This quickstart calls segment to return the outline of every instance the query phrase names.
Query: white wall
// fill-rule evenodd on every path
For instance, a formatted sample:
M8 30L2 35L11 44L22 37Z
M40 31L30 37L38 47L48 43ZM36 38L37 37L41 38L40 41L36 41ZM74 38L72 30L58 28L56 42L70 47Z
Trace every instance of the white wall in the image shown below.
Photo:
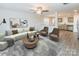
M73 26L73 32L77 32L78 31L77 28L77 22L79 19L79 14L75 14L72 16L65 16L61 18L63 18L63 22L59 23L62 24L74 25ZM74 19L73 18L74 22L72 23L70 23L66 20L68 20L68 17L73 17Z
M26 12L28 13L24 12L15 11L6 9L5 9L0 9L0 19L1 17L0 22L1 24L2 19L5 18L7 22L8 23L0 25L0 32L5 32L5 30L9 30L10 28L10 26L9 21L11 17L14 18L24 19L28 20L28 23L29 27L32 26L36 27L35 28L40 30L42 26L43 22L43 17L41 17L41 16L30 13Z
M71 15L64 15L60 17L63 19L63 22L59 23L60 24L64 24L73 25L73 32L77 32L77 20L79 20L79 15L77 14L76 16L74 13L74 17L71 13ZM50 26L49 24L49 20L46 16L44 19L44 26L48 26L49 28L49 32L51 32L54 27L58 27L58 19L59 15L58 17L57 13L56 13L52 16L56 18L54 19L55 21L55 26ZM73 23L69 23L68 21L68 17L73 17L74 22Z
M65 15L64 17L64 15L58 18L62 18L62 22L57 23L60 25L60 26L65 24L68 25L73 25L73 33L74 31L74 16L72 15ZM73 22L71 23L72 22L68 22L68 17L73 17ZM69 29L69 28L68 27L68 29ZM72 29L72 28L71 27L71 29Z
M44 26L48 26L49 28L49 32L52 32L54 28L58 28L58 17L57 12L52 15L51 16L53 17L55 17L51 20L54 20L54 24L53 25L49 25L49 21L50 21L48 17L50 16L49 14L49 16L45 17L44 18Z
M49 25L45 25L49 22L48 21L47 19L46 24L45 23L44 19L46 19L44 17L39 15L27 12L26 14L26 12L22 12L13 10L4 9L0 9L0 24L3 18L5 18L7 22L8 23L0 25L0 32L5 32L5 30L9 30L10 28L9 18L12 18L10 17L15 18L24 19L28 20L28 23L29 27L34 26L37 30L41 30L44 26L48 26ZM77 32L77 21L75 20L79 19L79 15L74 15L74 30L72 31ZM55 20L55 26L49 26L49 30L51 32L54 27L58 27L57 18L58 17L56 12L55 14L52 14L56 17ZM64 19L64 22L62 23L67 22L66 19L67 21L67 17L62 18Z
M65 24L65 23L69 25L73 25L73 32L77 32L78 31L77 28L77 22L79 19L79 14L73 14L73 16L70 16L72 15L61 17L63 18L63 22L60 24ZM66 20L68 20L68 17L73 17L74 22L72 23L70 23Z

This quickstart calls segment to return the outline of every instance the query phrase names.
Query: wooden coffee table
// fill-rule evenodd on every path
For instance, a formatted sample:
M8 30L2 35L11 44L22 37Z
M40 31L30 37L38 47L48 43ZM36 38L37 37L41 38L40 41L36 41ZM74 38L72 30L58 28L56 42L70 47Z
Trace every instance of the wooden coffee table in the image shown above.
M31 48L29 49L36 47L37 46L38 38L34 38L36 39L32 42L30 42L25 36L22 40L24 45L26 48Z

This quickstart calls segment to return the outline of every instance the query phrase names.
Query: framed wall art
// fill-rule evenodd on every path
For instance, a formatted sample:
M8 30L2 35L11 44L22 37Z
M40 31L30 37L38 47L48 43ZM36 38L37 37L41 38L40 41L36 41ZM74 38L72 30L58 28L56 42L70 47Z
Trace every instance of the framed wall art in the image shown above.
M10 24L11 28L19 28L21 24L20 23L20 19L16 18L10 18Z
M21 27L28 27L28 21L24 19L25 20L20 20L21 24Z
M68 21L69 23L73 23L73 17L68 17Z
M62 18L58 18L58 22L63 22Z

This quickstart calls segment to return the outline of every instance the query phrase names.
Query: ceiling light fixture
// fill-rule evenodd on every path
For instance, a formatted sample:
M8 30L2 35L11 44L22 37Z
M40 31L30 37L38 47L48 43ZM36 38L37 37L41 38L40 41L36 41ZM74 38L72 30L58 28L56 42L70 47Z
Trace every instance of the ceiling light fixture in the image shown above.
M41 5L37 5L39 6L34 6L36 7L32 8L33 11L40 15L44 12L48 12L48 10L45 6Z

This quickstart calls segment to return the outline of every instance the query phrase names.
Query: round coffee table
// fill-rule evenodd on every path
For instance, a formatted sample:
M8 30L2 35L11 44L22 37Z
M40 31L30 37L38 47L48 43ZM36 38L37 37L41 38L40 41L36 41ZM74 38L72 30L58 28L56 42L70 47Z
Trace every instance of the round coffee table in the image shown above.
M31 42L26 38L24 38L22 39L24 46L27 48L31 48L29 49L34 48L37 46L38 38L35 38L35 40Z

